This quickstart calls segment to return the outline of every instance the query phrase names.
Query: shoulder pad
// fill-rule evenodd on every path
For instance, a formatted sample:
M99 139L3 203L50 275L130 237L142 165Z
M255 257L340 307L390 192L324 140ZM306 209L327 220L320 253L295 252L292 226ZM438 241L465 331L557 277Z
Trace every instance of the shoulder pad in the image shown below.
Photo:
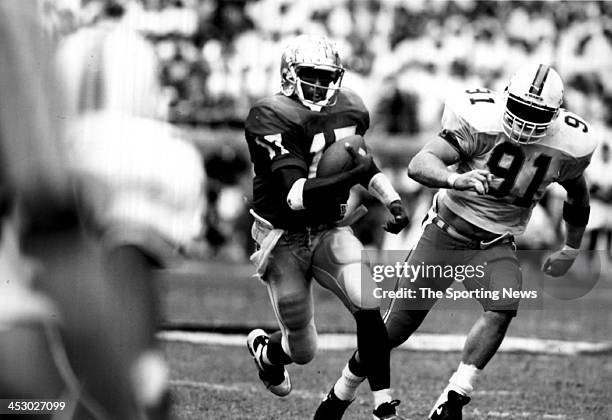
M343 105L348 107L353 108L358 111L367 112L367 109L363 101L359 95L351 89L347 88L342 88L338 94L338 105Z
M561 151L572 157L577 158L587 156L592 154L597 146L597 136L593 135L593 129L589 123L577 115L564 109L561 109L559 115L551 127L549 133L540 143L541 144Z
M497 133L502 131L502 117L504 108L503 95L487 89L481 88L477 89L468 89L457 92L446 99L445 104L444 113L448 116L452 115L457 119L456 123L463 125L473 133Z
M302 117L300 112L300 108L296 106L293 100L283 95L274 95L259 100L251 109L245 123L245 129L250 132L256 135L263 135L281 133L291 129L295 126L301 124Z

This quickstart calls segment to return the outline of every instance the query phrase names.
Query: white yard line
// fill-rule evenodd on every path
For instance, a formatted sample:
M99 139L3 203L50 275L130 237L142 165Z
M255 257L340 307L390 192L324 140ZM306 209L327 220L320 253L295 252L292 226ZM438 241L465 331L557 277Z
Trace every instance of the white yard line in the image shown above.
M527 411L514 412L486 411L481 411L476 409L472 411L464 414L469 414L475 416L479 416L479 418L495 418L508 419L512 420L520 418L531 419L541 416L542 419L547 420L567 420L569 416L562 414L547 414L549 413L540 414ZM581 419L571 419L574 420L583 420Z
M499 351L512 353L520 352L537 354L560 355L570 355L604 353L612 353L612 342L595 342L573 341L550 340L534 338L506 337ZM238 334L225 334L205 332L163 331L158 333L158 338L164 341L226 346L245 346L246 336ZM465 339L465 335L441 334L415 334L399 348L406 350L449 352L462 350ZM346 350L355 348L356 344L355 334L319 334L319 348L325 350Z
M214 391L229 392L252 393L261 393L261 387L259 384L245 383L235 383L228 385L214 383L189 380L184 380L174 379L176 380L170 380L170 386L203 389ZM499 395L508 396L521 394L517 391L499 390L489 390L485 391L478 391L474 392L473 396L488 396ZM324 397L324 393L316 393L308 391L293 389L291 395L307 399L321 399Z
M170 386L200 389L210 391L230 392L248 394L259 394L263 392L266 392L263 386L259 386L259 384L247 383L235 383L228 385L206 382L201 382L189 380L170 380ZM291 396L305 399L320 400L324 397L324 393L316 393L304 390L292 389Z

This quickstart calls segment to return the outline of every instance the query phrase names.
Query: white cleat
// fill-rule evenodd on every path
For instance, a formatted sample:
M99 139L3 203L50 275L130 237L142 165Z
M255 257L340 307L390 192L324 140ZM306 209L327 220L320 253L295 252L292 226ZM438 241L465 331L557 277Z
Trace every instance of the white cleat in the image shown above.
M280 365L269 365L264 363L261 357L264 350L266 349L269 337L262 329L255 329L250 332L247 338L247 346L250 353L253 357L254 362L258 370L259 377L269 391L278 396L282 397L286 396L290 393L292 388L290 378L288 373L284 366Z

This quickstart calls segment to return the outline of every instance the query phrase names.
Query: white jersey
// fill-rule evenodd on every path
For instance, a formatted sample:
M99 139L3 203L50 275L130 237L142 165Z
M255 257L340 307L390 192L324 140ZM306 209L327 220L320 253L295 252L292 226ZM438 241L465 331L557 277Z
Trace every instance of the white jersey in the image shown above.
M82 196L90 223L110 240L139 244L165 261L175 250L197 250L203 234L204 194L205 175L201 155L195 146L175 135L176 129L166 122L156 120L160 89L157 71L158 64L153 47L148 41L120 21L108 21L80 31L68 38L58 52L56 62L62 76L62 85L66 92L67 112L65 139L71 150L71 168L85 187Z
M176 249L195 249L203 234L203 216L205 209L204 189L205 175L200 153L194 145L174 135L172 126L164 122L115 114L103 113L83 117L68 130L67 138L71 151L71 169L75 172L77 179L93 179L102 187L87 196L94 223L106 230L116 228L137 227L136 237L123 239L137 242L150 241L151 235L146 235L147 231L159 236L170 246L168 250L162 249L151 242L143 244L165 259Z
M562 108L543 139L533 144L519 144L509 139L502 130L502 118L505 106L503 95L486 89L471 89L449 98L445 103L440 136L449 142L460 154L458 172L463 173L476 169L487 169L495 176L488 193L483 196L471 191L444 190L441 200L452 211L467 221L488 231L501 234L508 231L517 236L524 232L534 206L541 198L550 184L554 182L562 183L580 176L588 165L596 145L589 125L580 117Z

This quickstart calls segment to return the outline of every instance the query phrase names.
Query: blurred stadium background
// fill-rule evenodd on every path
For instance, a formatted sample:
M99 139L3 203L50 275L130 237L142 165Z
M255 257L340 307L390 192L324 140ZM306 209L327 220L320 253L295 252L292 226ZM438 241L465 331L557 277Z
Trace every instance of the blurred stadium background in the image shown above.
M564 303L551 311L529 311L521 314L511 327L510 336L555 340L609 343L612 332L610 249L612 234L612 182L610 154L612 112L612 2L524 1L276 0L124 0L123 24L143 34L153 45L160 65L158 75L163 90L156 108L174 124L180 136L198 146L207 175L204 243L198 260L178 261L175 267L160 274L165 348L171 367L176 418L245 419L309 419L323 393L339 371L350 350L321 352L312 365L291 369L297 389L293 397L282 401L268 396L258 382L244 348L186 342L171 332L218 332L231 338L256 326L271 328L276 324L263 287L254 279L247 259L251 250L249 204L251 168L241 126L251 105L261 97L278 91L280 54L287 40L299 33L326 34L338 42L348 71L343 84L359 92L371 112L372 126L366 138L383 170L389 174L413 215L412 229L401 237L385 236L379 227L386 212L362 191L354 191L352 203L367 202L371 212L354 228L367 247L382 249L407 249L418 233L418 226L433 193L411 182L404 173L408 161L424 142L436 135L444 98L450 91L467 86L483 86L502 91L509 75L525 61L552 62L566 82L565 106L592 123L601 143L589 171L594 213L583 246L600 251L603 275L596 289L580 300ZM551 419L612 419L612 364L605 345L601 354L585 354L579 350L565 353L553 344L542 354L529 354L528 350L497 355L466 418ZM393 379L407 416L425 416L444 379L456 365L457 353L401 351L395 354ZM99 0L46 0L43 11L50 31L59 39L98 23L109 3ZM553 189L535 212L529 231L521 240L522 249L553 249L559 243L562 193ZM316 319L320 332L352 332L352 319L330 293L317 289ZM435 311L422 327L423 332L463 334L476 317L478 308L474 305L467 310ZM362 393L347 418L367 418L367 396ZM590 268L588 260L576 267L572 281ZM458 338L450 337L449 349L455 349Z
M250 165L241 127L251 105L258 99L279 90L279 56L287 40L298 33L326 34L338 42L348 71L343 84L359 92L372 114L372 127L367 138L382 165L414 207L430 197L404 175L407 162L423 142L436 134L444 98L448 93L465 86L482 86L501 91L510 75L522 62L552 62L566 80L565 106L590 121L602 143L591 167L590 179L597 208L590 226L599 234L590 247L610 250L610 222L604 214L611 199L609 176L605 176L610 160L609 145L612 122L612 83L609 76L612 66L612 2L431 1L319 0L306 2L271 0L254 1L148 0L124 2L127 8L123 24L140 32L152 42L160 62L159 77L163 87L159 107L202 151L209 179L208 196L209 203L207 240L211 254L240 261L249 253L247 204L250 192ZM49 2L50 25L61 36L93 23L104 7L103 1L60 0ZM549 247L558 240L558 198L554 191L537 212L531 225L540 232L526 235L523 245L530 248ZM363 229L362 240L375 246L385 246L383 236L369 233L369 226ZM375 208L367 222L374 224L380 215Z

